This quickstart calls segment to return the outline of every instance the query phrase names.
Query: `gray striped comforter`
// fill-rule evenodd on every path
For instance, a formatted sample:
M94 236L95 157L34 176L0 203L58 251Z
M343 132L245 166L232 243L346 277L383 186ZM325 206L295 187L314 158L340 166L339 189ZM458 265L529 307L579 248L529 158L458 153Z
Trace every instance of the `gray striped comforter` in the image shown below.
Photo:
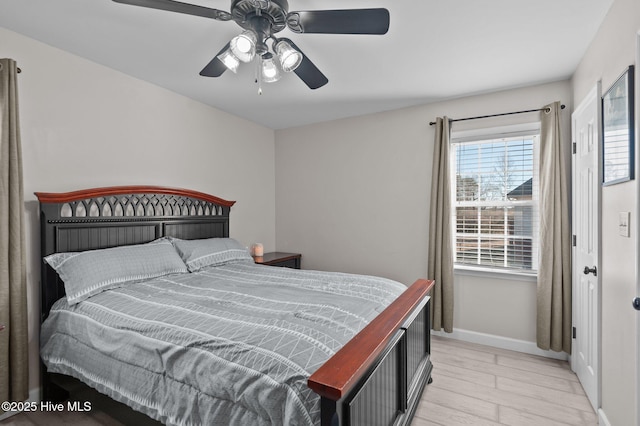
M319 423L319 397L306 386L308 377L403 291L405 286L397 282L375 277L269 267L242 262L205 269L196 273L172 275L135 283L125 283L122 287L103 292L70 308L63 297L55 304L41 331L41 355L49 371L74 376L103 393L167 424L202 425L311 425Z

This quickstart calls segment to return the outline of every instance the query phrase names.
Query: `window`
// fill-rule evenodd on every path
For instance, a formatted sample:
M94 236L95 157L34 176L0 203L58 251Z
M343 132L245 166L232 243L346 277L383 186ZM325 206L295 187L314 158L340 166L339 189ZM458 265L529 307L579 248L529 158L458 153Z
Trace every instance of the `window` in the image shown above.
M537 271L538 255L538 158L539 129L523 132L475 137L452 138L451 161L452 183L455 217L453 221L455 242L454 247L454 260L457 265L468 265L493 269L497 268L522 272L533 272Z

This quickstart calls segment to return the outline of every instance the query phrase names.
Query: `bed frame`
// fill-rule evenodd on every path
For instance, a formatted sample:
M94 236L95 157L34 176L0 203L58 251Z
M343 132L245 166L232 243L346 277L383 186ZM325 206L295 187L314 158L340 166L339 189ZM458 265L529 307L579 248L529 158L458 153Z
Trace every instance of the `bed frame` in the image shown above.
M321 397L321 426L345 426L406 425L410 423L426 383L431 381L429 292L434 281L419 279L309 378L307 385ZM121 186L62 193L35 193L40 203L41 253L43 257L56 252L78 251L144 243L165 236L187 239L229 237L229 212L235 201L227 201L211 195L189 190L151 186ZM46 320L53 303L64 295L64 287L54 270L43 262L41 288L41 320ZM59 400L66 396L59 394L43 365L43 400Z

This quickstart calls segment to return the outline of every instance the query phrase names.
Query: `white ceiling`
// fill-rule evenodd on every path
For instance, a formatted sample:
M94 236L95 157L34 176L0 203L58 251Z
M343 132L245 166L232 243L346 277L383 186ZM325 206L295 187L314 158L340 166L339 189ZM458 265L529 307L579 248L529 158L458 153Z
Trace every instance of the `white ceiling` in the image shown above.
M312 91L292 72L276 83L265 85L262 96L258 96L253 66L245 64L237 74L227 72L218 78L200 77L199 72L240 29L233 21L227 22L116 3L109 0L1 0L0 5L0 26L25 35L271 128L278 129L422 104L463 96L565 79L571 76L614 0L289 0L289 10L306 10L384 7L390 11L391 21L389 32L384 36L353 35L295 34L287 29L278 35L291 38L328 78L329 84ZM182 0L191 3L229 11L230 0Z

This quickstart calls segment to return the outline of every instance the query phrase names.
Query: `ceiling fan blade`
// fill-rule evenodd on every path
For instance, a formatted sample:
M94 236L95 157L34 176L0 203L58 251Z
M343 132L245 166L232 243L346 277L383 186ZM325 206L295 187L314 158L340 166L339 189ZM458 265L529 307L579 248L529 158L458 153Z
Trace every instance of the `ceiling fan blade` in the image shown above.
M230 42L223 47L205 67L201 70L199 74L206 77L218 77L222 75L227 69L223 62L218 59L218 55L219 55L229 48Z
M113 0L114 2L131 5L144 7L163 10L214 19L223 21L227 21L232 19L231 13L219 10L191 4L170 0Z
M303 55L303 59L299 66L294 71L297 76L311 89L316 89L321 87L328 83L328 79L302 51L289 39L283 38L278 40L283 40L287 42Z
M349 34L385 34L388 30L390 21L389 10L382 8L375 8L373 9L356 9L334 10L302 11L292 12L287 15L287 26L293 31L299 33Z

